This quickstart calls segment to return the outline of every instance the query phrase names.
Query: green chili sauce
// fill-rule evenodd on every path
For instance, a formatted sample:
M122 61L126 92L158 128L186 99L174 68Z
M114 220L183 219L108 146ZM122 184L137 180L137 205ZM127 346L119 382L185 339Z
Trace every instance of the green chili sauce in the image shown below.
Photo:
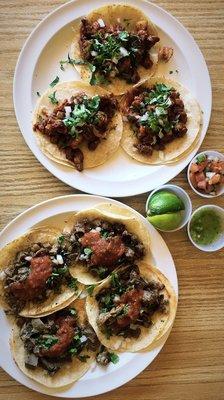
M195 214L192 219L190 225L190 233L192 238L194 242L200 245L208 245L214 242L217 238L221 232L221 220L215 211L208 209L203 209Z

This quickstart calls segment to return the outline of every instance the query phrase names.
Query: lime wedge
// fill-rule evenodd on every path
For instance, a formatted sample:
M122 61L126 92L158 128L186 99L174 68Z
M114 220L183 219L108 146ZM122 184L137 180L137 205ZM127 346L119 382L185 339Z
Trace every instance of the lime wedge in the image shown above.
M163 191L156 192L151 198L149 202L148 209L148 215L158 215L175 212L177 211L184 210L185 208L183 201L177 195L173 193L168 191L162 190Z
M160 215L148 216L147 218L150 223L157 228L161 229L162 230L171 230L175 229L181 224L183 217L183 212L181 211L177 211L179 212L164 214Z

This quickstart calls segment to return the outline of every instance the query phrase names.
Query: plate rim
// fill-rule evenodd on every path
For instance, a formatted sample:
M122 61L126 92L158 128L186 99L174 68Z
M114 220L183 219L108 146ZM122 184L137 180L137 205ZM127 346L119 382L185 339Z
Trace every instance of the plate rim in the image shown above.
M151 183L149 174L144 175L129 181L129 184L125 185L124 182L108 182L104 179L99 181L97 177L85 176L79 180L77 180L78 175L74 176L75 185L72 181L71 177L66 175L59 165L51 161L29 141L28 135L23 127L22 117L17 107L17 84L19 77L19 73L25 52L34 36L41 29L41 25L58 13L63 8L69 8L72 4L76 5L81 0L72 0L61 5L47 14L45 18L40 21L27 38L20 52L16 65L13 82L13 101L16 118L23 138L26 144L36 158L51 174L64 183L76 189L92 194L118 198L126 196L132 196L146 192L155 188L155 184ZM141 3L158 10L159 13L165 15L182 30L194 46L197 51L197 56L203 69L203 73L206 81L207 101L208 103L206 109L207 118L203 128L204 133L194 149L180 161L180 165L171 163L172 171L166 174L161 178L160 184L165 184L179 174L187 165L198 150L207 132L211 116L212 102L212 92L211 81L207 65L203 55L198 45L191 34L179 20L161 7L145 0L139 0L139 6L141 9ZM111 3L114 1L105 0L103 4ZM58 32L58 29L51 37ZM43 47L48 43L44 43Z
M17 381L23 385L30 388L35 391L57 397L74 398L90 397L108 392L121 386L133 379L148 366L152 363L155 358L161 351L170 333L171 329L168 334L164 339L161 344L152 350L153 354L151 352L139 353L135 353L135 368L133 373L133 369L129 367L124 375L118 375L117 369L116 369L109 373L113 375L112 384L109 389L104 387L102 390L97 390L92 394L81 394L75 393L70 395L58 390L52 391L26 377L20 370L17 370L18 374L21 375L21 381L18 375L15 378L15 374L4 368L2 361L0 359L0 366L11 376ZM97 201L100 203L103 201L108 203L111 202L123 206L124 208L132 210L147 226L151 227L147 229L152 231L153 233L156 232L156 236L160 238L160 241L167 253L172 263L172 269L174 273L174 282L172 282L178 299L178 283L177 272L173 258L166 243L158 231L151 225L150 225L140 213L131 207L117 200L95 195L81 194L72 194L68 195L58 196L38 203L27 209L18 215L4 227L0 233L0 239L9 230L17 223L19 219L23 220L25 215L34 212L36 208L38 213L43 213L43 210L49 208L48 215L41 218L41 221L51 216L49 205L51 202L54 207L58 201L62 203L74 199L74 204L84 198L85 200L89 198ZM133 359L130 359L125 365L120 367L121 369L133 363ZM76 386L79 382L75 383L71 389L76 390ZM146 356L151 354L150 359ZM58 211L57 214L52 214L54 215L61 214ZM99 379L99 377L97 377L92 380ZM21 382L22 378L26 381ZM4 313L2 310L0 314ZM25 228L26 230L31 228Z

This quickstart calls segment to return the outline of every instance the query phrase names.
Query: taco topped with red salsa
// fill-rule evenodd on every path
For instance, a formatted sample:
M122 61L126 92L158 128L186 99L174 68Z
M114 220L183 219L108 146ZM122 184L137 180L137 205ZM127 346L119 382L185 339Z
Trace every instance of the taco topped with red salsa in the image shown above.
M156 45L160 40L153 24L139 9L126 4L114 4L102 7L94 11L81 20L80 26L75 28L75 38L72 46L71 55L74 60L74 64L81 73L82 78L88 80L91 85L107 85L110 90L117 94L123 93L127 90L128 86L137 84L154 73L158 59L158 46Z
M10 310L17 314L25 316L34 316L47 314L64 307L76 298L79 294L81 290L80 286L75 278L70 275L69 268L72 258L71 252L69 249L69 243L61 240L60 231L53 228L40 227L27 233L9 244L0 251L0 258L1 278L0 282L1 290L0 298L1 304L5 310Z
M20 318L14 326L11 344L14 358L18 366L27 376L48 387L60 387L71 383L79 379L89 368L94 361L96 355L99 348L99 342L95 333L91 326L88 322L86 317L84 300L77 300L68 307L64 309L47 316L39 318Z
M82 211L76 214L73 220L74 225L70 235L70 241L73 247L74 262L70 269L71 274L82 283L87 284L97 283L108 276L115 269L130 262L148 257L150 253L148 233L137 219L114 214L107 211L96 208Z

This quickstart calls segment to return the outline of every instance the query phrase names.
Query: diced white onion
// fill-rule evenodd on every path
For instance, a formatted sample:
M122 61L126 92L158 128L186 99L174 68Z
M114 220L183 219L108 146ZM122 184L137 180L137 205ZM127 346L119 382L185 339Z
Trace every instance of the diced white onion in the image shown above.
M148 112L146 112L146 113L141 116L142 117L138 116L140 117L140 121L142 122L147 121L148 117Z
M57 258L57 260L58 264L62 265L64 263L63 258L59 253L56 258Z
M58 263L57 259L53 258L52 261L55 265L58 265Z
M120 50L120 54L124 57L128 56L129 54L129 53L122 45L119 50Z
M32 257L30 256L26 256L25 259L27 261L31 261L32 259Z
M163 160L164 158L164 152L163 151L159 151L159 158Z
M156 64L158 61L158 54L154 52L151 53L150 51L150 57L153 63Z
M6 275L4 271L0 272L0 280L4 281L3 280L5 279Z
M87 341L87 337L84 335L82 335L80 339L80 342L83 343Z
M154 145L156 142L156 136L153 136L153 140L151 144Z
M164 136L164 134L160 131L158 134L158 135L161 140Z
M122 117L122 118L124 122L127 122L128 120L129 119L125 116Z
M99 232L103 229L101 227L97 227L96 226L95 231Z
M69 118L70 116L71 110L72 112L71 106L66 106L64 107L65 111L65 118Z
M206 172L206 176L209 180L210 179L217 173L213 172Z
M97 52L93 50L92 52L91 50L91 54L93 57L97 56L98 53Z
M97 20L98 23L101 28L105 27L105 22L104 24L103 18L102 20L101 18Z

